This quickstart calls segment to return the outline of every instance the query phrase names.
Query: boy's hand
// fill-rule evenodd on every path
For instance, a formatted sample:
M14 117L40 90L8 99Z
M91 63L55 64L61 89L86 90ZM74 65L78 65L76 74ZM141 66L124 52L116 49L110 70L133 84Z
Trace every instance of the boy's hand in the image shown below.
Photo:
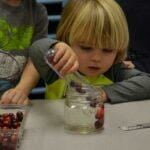
M29 103L29 98L27 96L24 92L24 91L21 90L16 88L14 88L7 90L1 97L0 104L25 104L25 105Z
M56 51L53 61L55 65L54 64L55 69L57 69L60 73L63 76L69 73L76 72L74 71L78 70L79 65L76 54L75 53L68 45L62 42L57 43L54 47L54 48Z

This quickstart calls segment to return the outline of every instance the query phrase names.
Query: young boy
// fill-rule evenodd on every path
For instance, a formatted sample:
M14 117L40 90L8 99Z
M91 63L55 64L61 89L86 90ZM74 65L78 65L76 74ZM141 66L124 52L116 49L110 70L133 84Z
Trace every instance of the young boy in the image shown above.
M79 64L79 72L92 84L96 86L102 87L103 91L103 101L108 101L112 103L124 102L137 100L150 99L150 93L149 91L150 87L150 75L139 71L133 68L125 68L121 62L126 58L127 49L129 40L129 35L126 20L124 14L118 4L113 0L69 0L63 11L60 23L58 27L57 36L58 40L65 41L63 42L68 43L78 56ZM49 49L49 40L41 40L35 43L30 52L33 61L37 69L47 83L47 90L46 95L48 99L62 98L64 94L65 85L65 81L61 80L56 80L57 75L53 76L53 80L47 76L53 73L45 63L43 57L45 52ZM35 51L37 51L37 56L34 55Z

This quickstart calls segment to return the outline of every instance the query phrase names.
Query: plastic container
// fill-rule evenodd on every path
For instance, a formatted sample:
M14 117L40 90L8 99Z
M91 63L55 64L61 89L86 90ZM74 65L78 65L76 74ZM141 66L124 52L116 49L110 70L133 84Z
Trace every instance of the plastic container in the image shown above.
M18 105L10 104L8 105L0 105L0 150L17 150L19 147L21 139L23 135L24 127L26 120L29 108L29 106L23 105Z

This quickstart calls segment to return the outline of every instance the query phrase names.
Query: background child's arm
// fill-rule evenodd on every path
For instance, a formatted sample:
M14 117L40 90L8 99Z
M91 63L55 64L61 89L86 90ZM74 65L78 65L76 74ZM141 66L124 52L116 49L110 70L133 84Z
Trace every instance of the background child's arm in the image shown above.
M124 66L124 67L128 69L132 69L136 67L135 66L132 61L124 61L122 62Z
M125 68L121 65L122 66L114 68L106 75L110 75L109 78L112 77L112 79L114 82L114 84L103 87L103 89L105 92L108 98L107 100L108 100L112 103L126 102L131 101L139 100L150 99L150 91L149 93L150 85L150 74L145 73L135 69L129 69Z
M30 59L29 59L27 64L24 70L20 80L16 87L8 90L5 92L1 98L1 99L0 103L3 104L13 103L14 104L27 104L29 100L28 97L29 94L32 89L37 83L39 79L39 75Z

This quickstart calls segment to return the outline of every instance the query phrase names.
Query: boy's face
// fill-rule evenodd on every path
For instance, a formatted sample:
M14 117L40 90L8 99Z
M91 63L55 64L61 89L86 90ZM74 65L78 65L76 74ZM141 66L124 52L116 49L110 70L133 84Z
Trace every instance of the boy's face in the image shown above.
M112 65L113 64L117 54L117 51L116 51L109 49L102 49L94 48L94 47L81 42L82 43L76 43L70 46L74 49L78 57L79 63L79 71L85 75L91 77L95 77L106 72Z

